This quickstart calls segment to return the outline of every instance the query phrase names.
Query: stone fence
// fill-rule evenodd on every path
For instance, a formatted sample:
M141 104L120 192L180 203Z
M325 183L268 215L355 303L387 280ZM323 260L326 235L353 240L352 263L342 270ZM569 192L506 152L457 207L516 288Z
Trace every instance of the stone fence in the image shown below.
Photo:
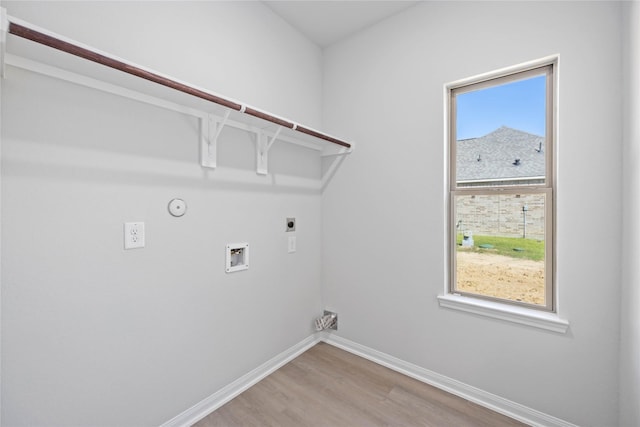
M485 235L507 237L522 237L544 240L545 215L544 196L539 194L529 194L517 195L509 194L507 195L497 195L457 196L456 201L456 227L458 233L472 233L472 235Z

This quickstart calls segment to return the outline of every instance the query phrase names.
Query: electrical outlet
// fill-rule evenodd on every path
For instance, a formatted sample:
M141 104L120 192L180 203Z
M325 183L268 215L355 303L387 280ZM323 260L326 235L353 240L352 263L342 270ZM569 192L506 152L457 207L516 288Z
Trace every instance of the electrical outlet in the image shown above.
M289 236L288 239L288 253L292 253L296 252L296 236Z
M130 222L124 224L124 245L125 249L141 248L145 247L145 235L144 222Z

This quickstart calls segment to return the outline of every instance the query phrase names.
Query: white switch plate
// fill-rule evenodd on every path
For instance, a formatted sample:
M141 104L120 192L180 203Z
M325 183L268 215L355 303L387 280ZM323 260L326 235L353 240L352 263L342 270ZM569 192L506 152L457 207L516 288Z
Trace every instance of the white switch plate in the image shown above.
M144 222L130 222L124 224L124 245L125 249L141 248L145 247L145 235Z
M288 253L292 253L296 252L296 236L289 236L288 239Z

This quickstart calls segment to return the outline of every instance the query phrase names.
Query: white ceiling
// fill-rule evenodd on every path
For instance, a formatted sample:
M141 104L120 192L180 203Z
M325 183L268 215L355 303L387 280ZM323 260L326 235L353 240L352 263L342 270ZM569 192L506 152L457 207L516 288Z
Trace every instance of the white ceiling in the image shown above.
M418 1L385 1L339 0L311 1L301 0L295 1L289 0L283 1L273 0L263 2L287 22L319 46L324 47L350 36L363 29L418 3Z

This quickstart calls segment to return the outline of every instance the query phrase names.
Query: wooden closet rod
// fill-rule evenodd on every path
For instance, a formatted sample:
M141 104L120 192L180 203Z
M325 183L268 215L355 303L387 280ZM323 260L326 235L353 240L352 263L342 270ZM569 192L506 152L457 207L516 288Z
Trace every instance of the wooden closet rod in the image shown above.
M10 22L8 32L12 34L50 47L100 64L173 89L258 118L347 148L351 148L351 144L333 137L274 116L265 112L258 110L173 80L105 55L60 39L14 22Z

